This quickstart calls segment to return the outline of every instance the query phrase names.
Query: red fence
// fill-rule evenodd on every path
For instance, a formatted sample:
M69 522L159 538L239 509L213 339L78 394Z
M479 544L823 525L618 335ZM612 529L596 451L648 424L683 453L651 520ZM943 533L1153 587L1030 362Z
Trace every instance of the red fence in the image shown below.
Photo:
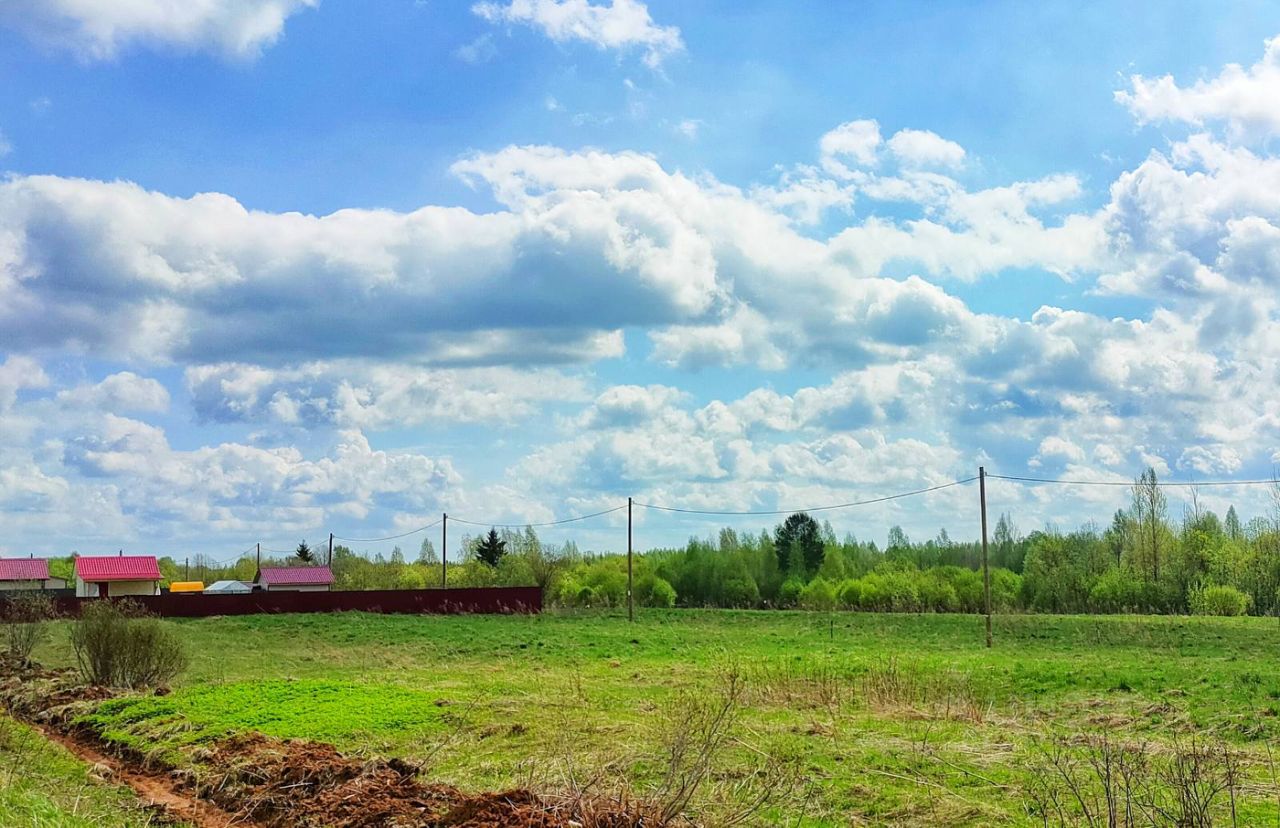
M438 614L479 613L490 614L539 613L542 608L542 595L539 587L495 587L404 590L309 592L269 591L242 594L210 595L195 593L173 593L128 598L157 616L186 618L231 615L357 611L391 614ZM54 598L59 614L78 615L82 602L100 600L69 597Z

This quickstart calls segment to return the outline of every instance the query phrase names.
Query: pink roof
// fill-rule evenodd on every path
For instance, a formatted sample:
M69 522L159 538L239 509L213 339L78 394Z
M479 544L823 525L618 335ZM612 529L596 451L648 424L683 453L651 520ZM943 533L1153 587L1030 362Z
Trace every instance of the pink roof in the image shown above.
M297 567L261 567L256 581L270 585L332 585L335 581L329 566L299 566Z
M9 559L0 559L0 581L41 580L49 579L48 561L44 559L28 559L13 558Z
M162 580L155 556L106 556L104 557L80 557L76 559L75 568L76 575L82 580L88 582L143 580Z

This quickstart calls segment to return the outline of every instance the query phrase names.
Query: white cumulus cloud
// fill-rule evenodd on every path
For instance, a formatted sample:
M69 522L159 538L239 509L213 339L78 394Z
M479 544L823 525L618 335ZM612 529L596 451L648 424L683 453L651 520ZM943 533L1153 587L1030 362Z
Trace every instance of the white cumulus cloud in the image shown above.
M281 37L287 18L299 10L315 6L319 0L0 0L0 22L21 30L40 42L72 50L83 59L98 60L111 58L134 43L156 44L186 51L209 51L237 58L252 57Z
M612 0L606 5L593 4L585 0L512 0L508 3L484 2L473 5L473 12L493 23L516 23L537 28L553 41L560 42L575 40L590 43L601 49L620 49L639 48L644 50L644 62L655 69L669 56L682 50L684 46L679 29L674 26L660 26L654 22L645 4L636 0Z

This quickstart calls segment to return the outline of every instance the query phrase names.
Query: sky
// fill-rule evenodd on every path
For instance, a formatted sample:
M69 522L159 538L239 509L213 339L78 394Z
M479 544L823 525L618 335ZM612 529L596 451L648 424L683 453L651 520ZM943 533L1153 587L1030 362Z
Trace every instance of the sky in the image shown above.
M933 2L792 3L745 0L347 0L0 0L0 555L128 552L232 558L243 549L404 534L451 514L450 548L491 523L543 523L639 503L715 511L779 511L871 499L991 473L1065 480L1128 482L1149 466L1171 482L1271 478L1280 448L1280 10L1274 4ZM822 513L839 532L880 542L895 523L915 538L978 536L977 490L972 482L912 498ZM1127 500L1124 488L991 482L988 505L1026 530L1106 521ZM724 524L759 531L776 517L701 517L637 507L637 546L674 545ZM626 548L626 510L542 531L596 551ZM1272 508L1266 486L1211 486L1198 492L1202 505L1254 516ZM437 527L402 538L348 543L369 555L439 540Z

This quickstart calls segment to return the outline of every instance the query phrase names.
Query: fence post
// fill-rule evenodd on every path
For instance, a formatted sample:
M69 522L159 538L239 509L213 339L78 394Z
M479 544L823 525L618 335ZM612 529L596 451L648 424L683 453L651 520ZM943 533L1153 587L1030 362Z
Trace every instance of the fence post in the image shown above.
M992 610L988 553L987 516L985 484L986 476L984 467L979 467L981 525L982 537L982 555L984 590L986 648L992 648Z
M442 574L441 589L447 588L447 513L442 513L442 543L441 552Z
M633 557L632 506L633 500L631 496L628 499L628 525L627 538L628 542L627 553L627 566L628 584L627 588L628 606L628 617L630 622L634 622L633 565Z

